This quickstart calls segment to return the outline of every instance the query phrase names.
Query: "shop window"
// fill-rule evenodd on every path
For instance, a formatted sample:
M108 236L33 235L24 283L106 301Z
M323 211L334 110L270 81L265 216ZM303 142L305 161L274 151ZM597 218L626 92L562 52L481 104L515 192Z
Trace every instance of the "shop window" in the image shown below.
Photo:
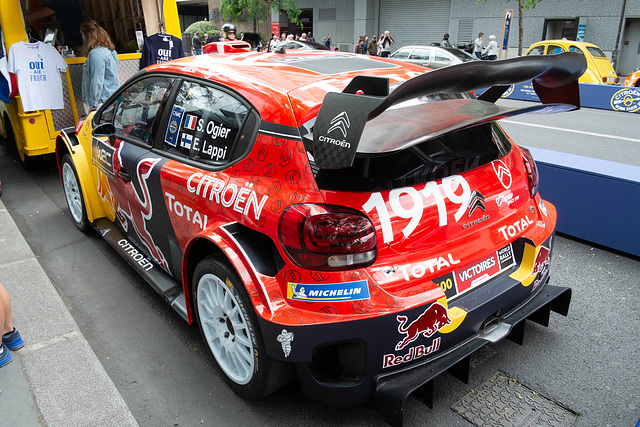
M242 136L240 131L249 113L248 107L242 102L231 94L207 85L189 81L185 81L179 90L172 109L167 131L167 135L172 131L171 127L178 123L174 139L165 137L162 147L166 151L196 161L216 166L222 166L236 159L246 151L240 147L248 141L239 142L246 137Z

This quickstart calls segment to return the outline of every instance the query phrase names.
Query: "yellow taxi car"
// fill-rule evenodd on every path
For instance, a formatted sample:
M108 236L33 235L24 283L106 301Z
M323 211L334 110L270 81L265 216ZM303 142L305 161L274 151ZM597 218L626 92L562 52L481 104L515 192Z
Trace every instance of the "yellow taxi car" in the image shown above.
M625 80L625 86L632 87L640 87L640 67L637 67L632 73L628 74Z
M524 55L550 55L565 52L576 52L584 55L587 62L587 70L579 79L579 83L610 84L618 84L620 79L616 74L610 61L599 47L591 43L585 42L578 42L570 40L545 40L532 44Z

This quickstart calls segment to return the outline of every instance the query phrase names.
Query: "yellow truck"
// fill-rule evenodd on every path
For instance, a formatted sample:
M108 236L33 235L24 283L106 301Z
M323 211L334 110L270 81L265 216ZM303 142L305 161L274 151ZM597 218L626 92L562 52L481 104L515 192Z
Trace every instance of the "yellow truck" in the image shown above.
M86 57L66 57L67 71L63 76L64 109L24 111L20 95L13 97L10 104L0 103L0 137L15 144L19 159L25 168L30 169L38 168L51 156L55 155L56 138L60 130L74 126L86 115L81 99L82 70ZM181 38L176 0L77 0L80 4L84 17L96 20L108 31L117 46L123 46L126 42L130 44L136 40L136 30L150 35L163 31ZM34 40L33 34L28 34L24 17L36 7L31 0L0 0L0 27L5 55L8 54L12 45L21 41L29 42ZM118 54L120 82L123 82L138 71L141 53ZM60 24L51 18L37 22L43 33L49 27L54 34L59 30Z

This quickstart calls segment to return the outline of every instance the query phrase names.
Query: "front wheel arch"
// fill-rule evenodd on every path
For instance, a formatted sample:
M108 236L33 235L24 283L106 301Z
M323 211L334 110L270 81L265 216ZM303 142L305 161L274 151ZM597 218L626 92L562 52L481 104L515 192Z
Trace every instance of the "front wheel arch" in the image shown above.
M85 201L77 171L75 165L71 156L68 153L63 155L60 165L60 171L64 193L73 223L81 231L86 232L89 228L89 221L87 217L86 201Z

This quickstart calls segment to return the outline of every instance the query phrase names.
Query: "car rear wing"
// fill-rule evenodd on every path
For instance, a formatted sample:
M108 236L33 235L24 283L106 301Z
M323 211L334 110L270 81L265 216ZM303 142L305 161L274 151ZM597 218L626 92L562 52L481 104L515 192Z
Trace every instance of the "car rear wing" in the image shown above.
M553 112L568 111L580 108L578 78L586 71L586 61L583 55L571 52L555 55L521 57L498 61L472 61L428 72L403 82L390 93L388 79L368 76L356 76L342 93L327 93L321 106L313 128L313 154L316 165L322 169L337 169L351 166L356 156L370 156L399 151L449 132L516 115L534 112ZM498 106L494 104L510 85L530 80L543 105L519 109ZM476 99L450 96L483 88L489 88ZM449 94L440 101L437 94ZM424 103L424 96L433 98Z

